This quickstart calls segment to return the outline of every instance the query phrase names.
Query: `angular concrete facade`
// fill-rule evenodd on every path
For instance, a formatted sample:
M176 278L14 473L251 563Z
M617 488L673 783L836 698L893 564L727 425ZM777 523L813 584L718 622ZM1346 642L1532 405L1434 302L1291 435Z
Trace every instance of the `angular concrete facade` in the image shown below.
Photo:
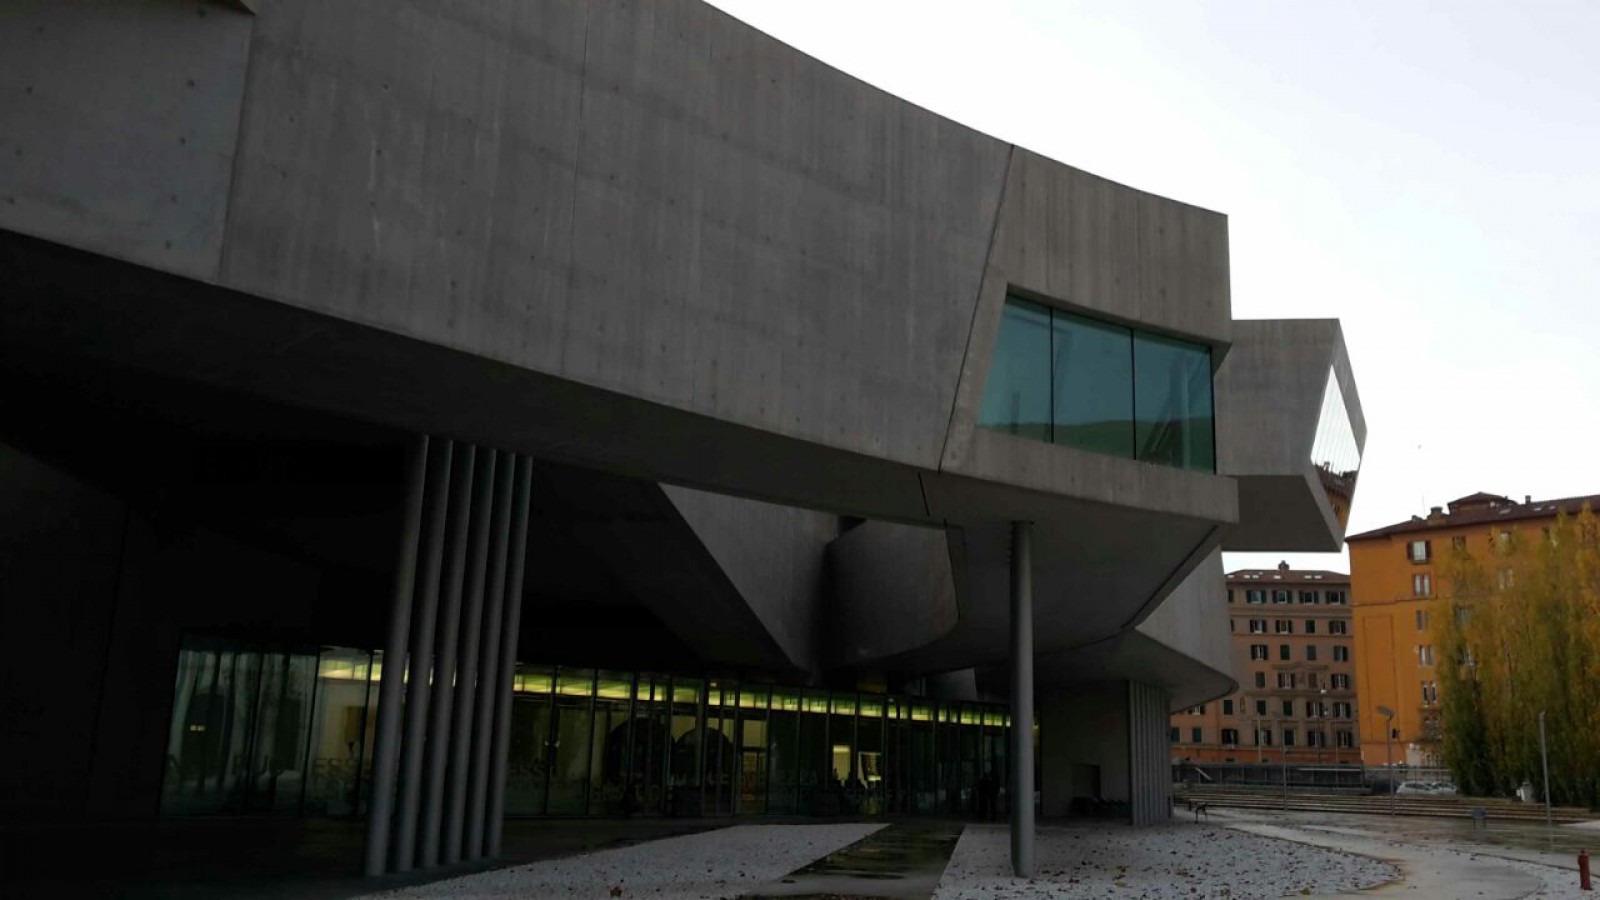
M9 399L7 479L23 491L46 469L123 515L122 542L141 529L212 529L283 576L240 624L211 624L201 598L154 609L133 632L119 609L144 595L112 570L90 600L111 634L85 652L134 660L143 686L75 688L68 705L131 704L167 721L178 636L248 627L278 629L303 642L379 646L426 669L449 647L482 649L477 685L417 694L476 706L467 836L442 853L432 836L440 727L378 713L371 872L493 854L510 686L503 663L545 658L967 700L1006 700L1021 657L1036 671L1043 778L1013 771L1012 798L1040 789L1046 815L1071 808L1071 766L1104 766L1099 791L1139 823L1165 815L1165 714L1233 689L1222 626L1220 548L1330 549L1343 535L1310 461L1328 367L1333 367L1359 449L1366 434L1337 323L1237 323L1231 318L1225 217L1116 184L970 130L861 83L698 2L258 3L12 4L0 43L0 131L0 350ZM1179 469L979 427L1005 309L1014 297L1205 351L1214 372L1216 466ZM160 766L155 733L114 758L91 741L82 772L134 771L117 789L91 787L68 817L149 815ZM464 495L452 465L416 460L418 442L506 460L496 501ZM1031 523L1030 636L1019 650L1012 560L1017 523ZM1079 751L1078 705L1103 693L1107 743ZM61 632L62 624L9 608L15 629ZM9 543L4 571L37 577L19 543ZM490 509L496 513L454 546L450 530ZM57 549L110 538L66 530ZM273 607L319 598L280 623ZM466 607L452 605L449 585L466 578ZM64 76L54 64L65 54L88 62ZM527 584L504 570L526 554Z

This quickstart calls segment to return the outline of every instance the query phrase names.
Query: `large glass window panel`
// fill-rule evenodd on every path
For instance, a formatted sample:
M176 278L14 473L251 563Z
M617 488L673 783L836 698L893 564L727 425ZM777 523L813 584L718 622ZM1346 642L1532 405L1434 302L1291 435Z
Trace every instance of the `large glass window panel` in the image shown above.
M758 814L766 811L768 776L767 751L767 713L769 698L768 692L764 687L742 686L739 691L739 761L738 778L739 792L737 812L741 814Z
M1050 440L1050 311L1044 306L1010 297L1004 305L999 332L979 414L979 424L984 427L1038 440Z
M638 808L639 797L628 777L630 739L637 736L630 712L633 678L631 673L601 670L597 675L595 704L594 737L591 749L591 789L590 814L623 815L630 814Z
M583 815L587 810L590 776L594 670L563 669L558 673L557 692L553 708L555 744L552 755L552 767L548 799L548 812L554 815Z
M506 814L514 816L539 815L545 812L546 790L549 775L551 710L553 672L550 667L541 667L518 664L516 668L509 740L505 808Z
M1053 442L1086 450L1125 457L1133 457L1133 362L1130 350L1131 330L1054 310L1051 325L1051 368L1053 403Z
M1317 471L1332 509L1341 526L1347 524L1351 502L1361 462L1361 455L1336 372L1330 368L1325 388L1312 450L1312 462Z
M701 726L701 695L704 684L698 679L677 676L673 678L670 729L671 751L666 814L677 816L692 816L701 814L701 774L704 770L703 758L705 747Z
M371 749L369 706L371 699L371 655L368 651L343 648L324 648L317 665L317 689L312 723L310 781L307 787L305 812L312 815L353 816L359 812L361 772Z
M1214 429L1210 351L1203 346L1142 332L1134 332L1134 372L1136 427L1136 456L1139 460L1206 472L1214 471Z

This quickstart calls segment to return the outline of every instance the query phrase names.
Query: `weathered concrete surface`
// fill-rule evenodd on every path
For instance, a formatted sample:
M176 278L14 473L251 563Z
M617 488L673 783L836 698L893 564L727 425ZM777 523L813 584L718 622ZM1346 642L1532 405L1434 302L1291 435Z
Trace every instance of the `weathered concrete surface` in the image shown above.
M1331 372L1338 381L1358 449L1365 447L1366 425L1338 320L1248 320L1234 323L1235 346L1215 376L1218 472L1233 477L1239 485L1239 525L1228 532L1223 545L1230 550L1338 550L1345 532L1326 496L1311 459L1324 394Z
M13 0L0 6L0 229L18 231L158 269L211 280L218 272L253 19L241 12L198 0L91 0L69 4L45 0Z

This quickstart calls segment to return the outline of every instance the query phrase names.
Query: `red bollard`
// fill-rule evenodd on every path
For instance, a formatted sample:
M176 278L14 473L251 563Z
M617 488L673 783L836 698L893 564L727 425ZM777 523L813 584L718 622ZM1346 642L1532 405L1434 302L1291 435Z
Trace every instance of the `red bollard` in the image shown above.
M1590 864L1590 859L1586 850L1580 850L1578 857L1578 865L1580 885L1581 890L1586 891L1592 891L1592 886Z

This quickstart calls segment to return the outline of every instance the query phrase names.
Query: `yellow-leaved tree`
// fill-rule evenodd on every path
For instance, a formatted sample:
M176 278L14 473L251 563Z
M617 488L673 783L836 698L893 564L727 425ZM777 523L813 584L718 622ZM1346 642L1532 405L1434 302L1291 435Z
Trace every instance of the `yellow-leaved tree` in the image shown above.
M1440 590L1429 618L1439 656L1444 761L1466 792L1485 795L1513 793L1524 781L1542 787L1538 718L1544 713L1548 748L1551 795L1555 802L1600 807L1600 519L1587 505L1575 516L1559 515L1553 524L1491 534L1486 553L1472 553L1459 543L1439 565Z

